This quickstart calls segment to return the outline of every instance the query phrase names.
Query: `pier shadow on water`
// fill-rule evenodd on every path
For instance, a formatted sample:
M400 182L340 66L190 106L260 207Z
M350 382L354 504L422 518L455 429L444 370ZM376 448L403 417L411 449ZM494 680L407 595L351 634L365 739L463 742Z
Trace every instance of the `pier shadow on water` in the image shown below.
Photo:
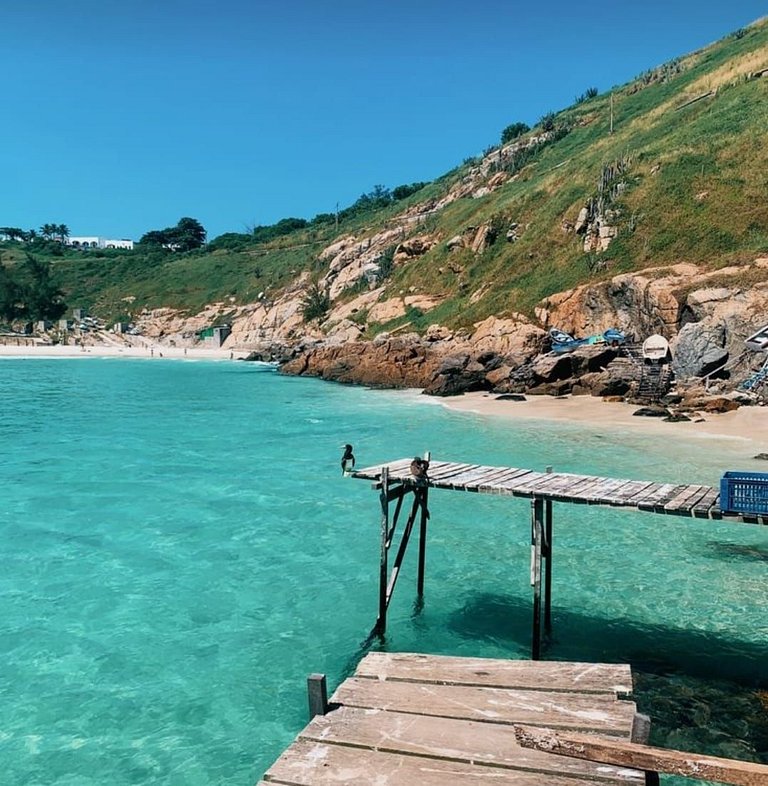
M704 555L717 558L726 562L730 561L734 562L738 561L751 562L768 562L768 547L758 544L749 544L725 543L718 541L709 541L703 544L702 551Z
M624 618L605 618L568 609L552 607L553 627L552 638L546 645L543 658L551 660L630 663L635 677L635 699L639 710L652 718L652 744L738 759L768 762L768 640L757 642L707 631L681 629L666 625L648 625ZM463 638L509 645L511 650L530 650L532 610L530 600L490 593L476 593L462 608L451 615L448 623L452 631ZM750 554L734 554L735 558L755 558Z

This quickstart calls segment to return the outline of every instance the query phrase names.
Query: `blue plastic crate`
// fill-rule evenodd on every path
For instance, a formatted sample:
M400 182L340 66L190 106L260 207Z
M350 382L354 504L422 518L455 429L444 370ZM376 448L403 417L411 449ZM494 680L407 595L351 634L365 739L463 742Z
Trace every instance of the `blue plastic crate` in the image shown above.
M768 473L729 471L722 476L720 483L720 510L725 512L760 514L768 514Z

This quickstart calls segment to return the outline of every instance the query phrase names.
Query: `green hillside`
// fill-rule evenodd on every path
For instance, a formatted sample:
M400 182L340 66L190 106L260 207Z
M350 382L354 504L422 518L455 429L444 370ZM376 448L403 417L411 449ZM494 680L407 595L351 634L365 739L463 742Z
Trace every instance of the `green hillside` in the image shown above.
M549 135L540 144L503 155L499 147L412 192L394 190L402 198L364 198L338 216L322 216L284 234L225 235L199 250L183 253L159 249L128 252L39 252L51 260L69 306L85 305L106 318L116 318L144 307L172 306L193 313L212 301L248 303L267 291L273 296L307 270L320 277L328 266L318 260L319 253L339 236L371 237L407 210L422 205L422 219L409 226L406 236L428 235L437 241L431 251L387 272L386 289L393 296L405 291L438 296L443 302L427 315L408 314L417 328L436 321L451 326L468 325L491 314L528 313L546 295L623 272L689 261L711 269L746 262L768 250L768 151L764 142L768 119L768 71L768 35L768 24L764 19L706 48L659 67L610 92L578 99L573 105L549 116L517 142L523 143L549 128ZM615 236L605 251L584 251L584 237L574 231L579 213L590 200L601 206ZM485 183L500 172L507 181L483 197L464 196L435 211L426 210L483 168ZM487 223L495 239L481 254L468 248L449 250L446 240ZM3 263L13 265L27 251L17 242L0 243ZM506 234L516 225L514 243Z

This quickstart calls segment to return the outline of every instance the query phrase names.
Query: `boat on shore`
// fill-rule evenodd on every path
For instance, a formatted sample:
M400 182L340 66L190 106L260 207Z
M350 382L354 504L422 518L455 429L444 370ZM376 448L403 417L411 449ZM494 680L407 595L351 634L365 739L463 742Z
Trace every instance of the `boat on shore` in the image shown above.
M650 362L661 362L670 358L671 354L668 340L664 337L658 334L654 334L645 339L642 346L642 355L644 360Z
M599 345L604 344L614 347L622 346L626 341L626 337L623 332L615 328L610 328L601 333L580 339L575 338L571 335L557 328L552 328L549 332L549 336L551 343L551 351L559 354L572 351L582 346Z

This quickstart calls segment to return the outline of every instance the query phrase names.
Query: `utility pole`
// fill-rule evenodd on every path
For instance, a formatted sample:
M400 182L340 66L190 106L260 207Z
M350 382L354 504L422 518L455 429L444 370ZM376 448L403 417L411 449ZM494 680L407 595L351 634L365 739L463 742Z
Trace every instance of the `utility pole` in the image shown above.
M613 132L614 119L613 98L613 92L611 92L610 97L610 130L609 132L612 136Z

